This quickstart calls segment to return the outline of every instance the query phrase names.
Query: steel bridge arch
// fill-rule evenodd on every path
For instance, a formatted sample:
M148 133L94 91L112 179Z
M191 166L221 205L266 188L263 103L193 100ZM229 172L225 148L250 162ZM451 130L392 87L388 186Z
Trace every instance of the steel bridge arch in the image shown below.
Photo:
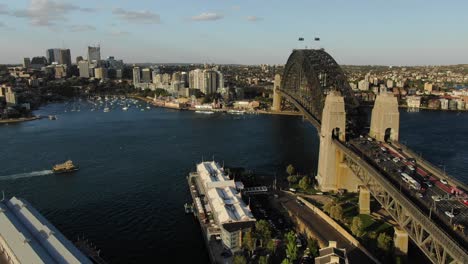
M289 57L284 69L283 75L280 88L280 93L284 95L288 101L291 101L295 106L301 110L305 110L316 120L312 122L318 129L320 125L326 95L333 90L338 91L343 95L345 102L345 107L347 118L347 128L348 132L356 132L366 125L366 121L365 114L360 110L359 103L352 90L343 71L331 55L330 55L322 49L295 49Z

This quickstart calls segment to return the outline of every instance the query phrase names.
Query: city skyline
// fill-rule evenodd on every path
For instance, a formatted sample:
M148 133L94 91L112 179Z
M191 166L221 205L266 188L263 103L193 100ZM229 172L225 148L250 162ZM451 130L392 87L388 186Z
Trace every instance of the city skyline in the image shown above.
M0 39L0 59L2 64L13 63L20 64L24 57L44 56L48 48L70 48L72 60L78 56L87 57L86 46L98 44L102 46L102 58L116 56L129 63L208 63L231 64L284 64L293 48L325 48L340 64L363 65L428 65L463 64L468 62L468 38L463 27L468 21L463 12L468 6L460 1L439 2L435 1L393 1L389 3L376 3L366 0L350 3L343 1L296 1L292 3L257 1L253 3L245 1L215 1L207 0L199 2L180 1L178 8L171 3L141 0L138 5L130 1L82 1L78 4L70 1L34 0L12 2L0 1L0 33L9 37ZM320 37L322 41L313 43L314 37ZM305 41L298 43L298 37L304 37Z

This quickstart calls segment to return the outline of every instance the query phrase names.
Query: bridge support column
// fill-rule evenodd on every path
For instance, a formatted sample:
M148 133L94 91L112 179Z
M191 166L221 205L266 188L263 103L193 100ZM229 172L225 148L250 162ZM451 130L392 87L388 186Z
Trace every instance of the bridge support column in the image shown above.
M371 210L370 209L370 194L369 190L365 187L364 186L360 186L359 189L359 214L370 214Z
M344 102L344 98L337 92L332 92L326 96L324 108L322 114L322 121L320 135L320 141L319 158L317 179L319 188L323 191L335 191L339 188L339 179L338 175L339 163L341 162L339 153L333 141L333 137L343 140L345 139L345 132L346 116Z
M394 227L394 232L395 230L394 237L395 254L400 255L406 256L408 252L408 233L405 231L397 227Z
M281 111L281 107L282 97L278 90L279 89L281 88L281 77L278 73L277 75L276 73L274 81L274 85L273 92L274 90L273 97L273 101L272 110L275 111Z
M393 94L389 93L384 93L377 95L372 112L371 121L370 131L369 135L379 141L398 141L399 137L399 118L398 103L397 99Z

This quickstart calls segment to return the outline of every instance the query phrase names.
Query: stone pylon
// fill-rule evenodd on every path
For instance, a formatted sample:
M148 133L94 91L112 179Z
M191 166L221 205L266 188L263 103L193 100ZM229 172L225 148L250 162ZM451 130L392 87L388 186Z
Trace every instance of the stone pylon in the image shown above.
M275 111L281 111L281 105L282 97L278 89L280 89L281 85L281 75L276 73L274 81L274 85L273 90L274 90L273 97L273 101L272 110Z
M340 156L334 143L332 136L341 140L345 140L345 133L346 117L344 99L338 92L333 91L326 96L322 117L320 136L320 143L319 158L317 179L319 187L322 191L338 190L338 173L340 160Z
M399 116L398 103L397 99L393 94L389 93L381 93L376 98L372 112L371 121L370 131L369 135L379 141L398 141L399 137Z

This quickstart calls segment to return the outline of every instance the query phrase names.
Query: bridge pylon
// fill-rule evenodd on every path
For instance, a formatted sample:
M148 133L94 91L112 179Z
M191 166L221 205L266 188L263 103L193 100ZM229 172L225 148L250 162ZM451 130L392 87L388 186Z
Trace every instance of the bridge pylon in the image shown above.
M273 101L272 110L275 111L281 111L281 107L282 97L279 91L279 90L281 87L281 76L280 74L276 74L274 80L274 86L273 91L274 89L273 97Z
M376 98L372 112L371 121L370 131L369 135L379 141L398 141L399 137L399 118L398 103L397 99L393 94L389 93L380 93Z

